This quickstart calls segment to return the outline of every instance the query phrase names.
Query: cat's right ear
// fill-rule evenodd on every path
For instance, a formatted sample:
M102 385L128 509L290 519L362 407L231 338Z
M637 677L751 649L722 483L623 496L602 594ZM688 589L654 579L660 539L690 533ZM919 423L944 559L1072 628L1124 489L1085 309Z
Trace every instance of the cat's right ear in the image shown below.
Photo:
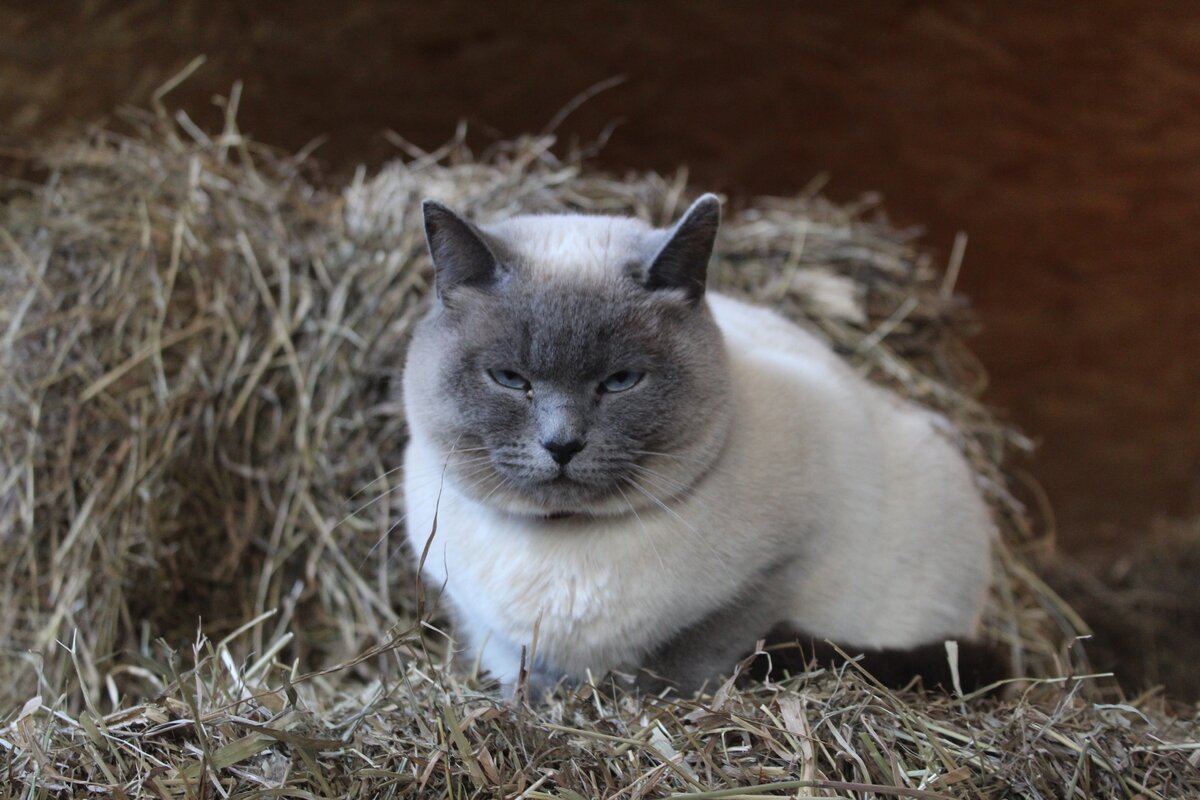
M432 200L425 200L422 204L426 240L435 270L435 285L438 298L444 302L448 292L459 286L487 286L495 281L499 268L499 262L476 229L444 205Z
M668 233L667 240L654 257L648 270L645 284L647 288L682 290L690 301L697 302L704 295L707 269L713 252L717 232L720 222L720 200L713 194L707 193L696 200Z

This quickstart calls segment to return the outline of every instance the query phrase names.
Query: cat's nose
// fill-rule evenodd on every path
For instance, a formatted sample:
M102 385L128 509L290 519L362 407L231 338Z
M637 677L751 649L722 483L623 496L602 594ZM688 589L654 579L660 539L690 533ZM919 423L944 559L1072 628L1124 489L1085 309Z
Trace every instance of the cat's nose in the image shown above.
M567 464L576 454L584 448L585 442L578 438L558 440L547 440L542 442L542 446L550 453L552 457L558 464L563 465Z

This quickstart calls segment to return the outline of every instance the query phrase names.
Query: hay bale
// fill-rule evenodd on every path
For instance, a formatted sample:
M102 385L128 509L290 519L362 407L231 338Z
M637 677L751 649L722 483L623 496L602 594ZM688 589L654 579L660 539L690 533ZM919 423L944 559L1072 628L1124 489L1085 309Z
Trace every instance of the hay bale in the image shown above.
M1004 528L988 631L1010 646L1018 669L1044 679L1008 706L888 692L851 666L742 690L729 685L702 703L632 698L611 687L588 687L538 709L503 706L450 666L453 656L435 610L426 614L396 529L402 513L393 499L405 422L389 388L431 276L418 221L420 199L431 196L485 218L525 211L580 209L637 214L661 225L674 217L691 194L682 176L635 175L621 180L587 171L578 157L557 158L547 137L518 139L476 159L460 142L357 177L341 191L308 180L306 163L247 141L231 116L216 138L161 114L131 116L131 133L104 132L46 149L37 165L42 181L5 185L0 230L0 570L0 698L9 781L50 792L192 796L201 782L222 793L576 796L733 795L796 790L918 796L968 795L1020 779L1031 796L1055 796L1068 783L1086 792L1166 792L1185 785L1192 727L1149 709L1094 707L1079 680L1063 678L1075 616L1025 568L1022 554L1040 544L1004 476L1004 455L1025 440L993 419L976 399L983 375L961 342L969 320L952 287L905 235L813 196L765 200L729 217L720 240L716 285L812 321L868 375L948 414Z

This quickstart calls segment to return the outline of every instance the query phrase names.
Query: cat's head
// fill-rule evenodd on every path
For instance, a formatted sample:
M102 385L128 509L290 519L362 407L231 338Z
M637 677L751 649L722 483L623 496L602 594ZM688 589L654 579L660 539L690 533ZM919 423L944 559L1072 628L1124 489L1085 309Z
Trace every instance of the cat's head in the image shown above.
M522 216L487 226L474 226L440 204L425 202L425 231L435 269L436 295L433 308L416 328L405 371L405 406L413 432L436 444L446 457L446 479L470 496L512 513L540 515L622 513L661 503L688 490L715 460L728 429L731 391L724 342L704 300L705 275L720 217L718 198L707 194L695 202L672 229L655 229L635 219L606 216L560 215Z

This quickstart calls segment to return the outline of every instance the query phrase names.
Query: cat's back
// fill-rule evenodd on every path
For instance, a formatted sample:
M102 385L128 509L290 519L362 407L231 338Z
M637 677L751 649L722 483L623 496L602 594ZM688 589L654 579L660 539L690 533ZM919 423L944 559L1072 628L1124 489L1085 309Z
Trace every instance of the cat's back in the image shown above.
M775 352L781 355L796 357L809 363L839 372L848 368L826 342L810 331L786 319L770 309L752 304L715 292L708 292L707 297L708 305L730 348L736 351L750 351L765 355Z
M968 465L946 432L950 427L941 416L876 385L857 373L820 336L766 309L711 292L707 301L727 343L734 380L740 385L733 457L776 478L776 490L791 497L808 496L802 509L820 546L812 547L798 572L794 622L812 633L875 646L897 646L973 630L989 573L989 553L994 527ZM887 602L897 593L908 598L903 605ZM846 597L844 586L858 586L854 594Z
M803 431L829 448L827 466L845 463L847 484L867 482L880 468L895 470L883 483L893 486L905 477L906 465L931 461L946 465L936 473L940 482L948 469L964 480L971 473L948 434L953 427L943 416L874 383L856 371L823 337L771 310L712 292L706 298L728 348L734 382L741 385L738 393L742 430L780 442L780 447L790 452L789 429ZM974 503L976 493L964 490L963 497Z

